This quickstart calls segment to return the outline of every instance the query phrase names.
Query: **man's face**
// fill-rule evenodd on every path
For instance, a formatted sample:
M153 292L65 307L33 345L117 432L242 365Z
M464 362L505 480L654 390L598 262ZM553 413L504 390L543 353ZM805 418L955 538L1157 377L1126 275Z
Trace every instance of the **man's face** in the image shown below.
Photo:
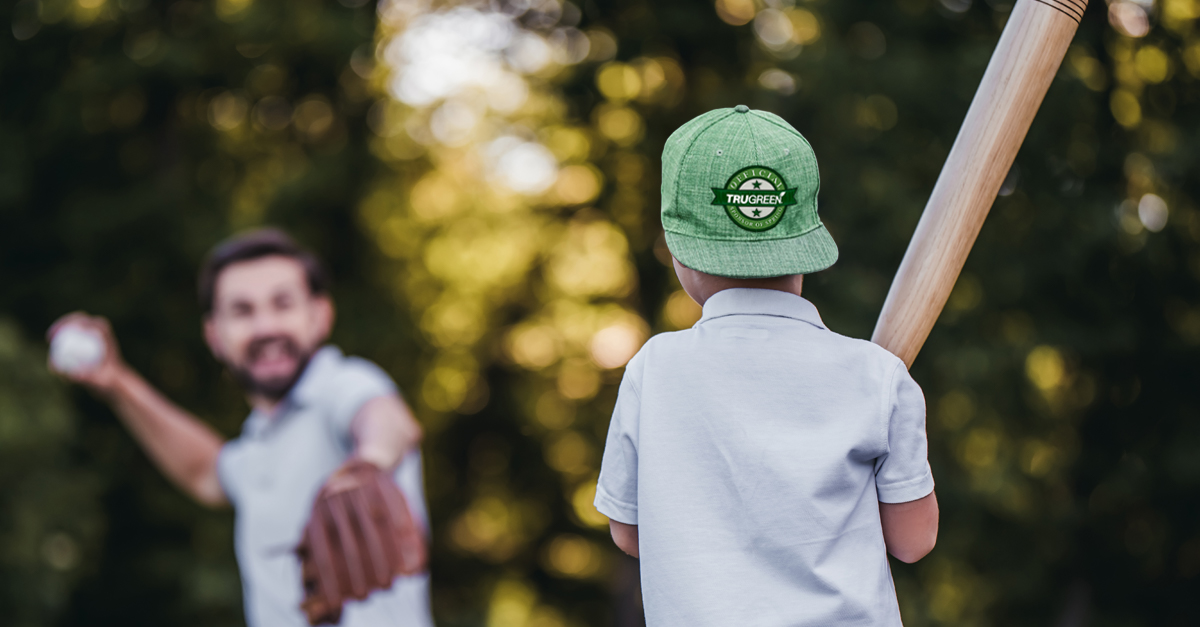
M248 393L274 400L280 400L296 381L313 353L328 336L333 321L333 307L328 297L311 295L303 265L290 257L269 256L228 265L219 273L214 289L213 311L204 324L206 339L215 356L226 365Z

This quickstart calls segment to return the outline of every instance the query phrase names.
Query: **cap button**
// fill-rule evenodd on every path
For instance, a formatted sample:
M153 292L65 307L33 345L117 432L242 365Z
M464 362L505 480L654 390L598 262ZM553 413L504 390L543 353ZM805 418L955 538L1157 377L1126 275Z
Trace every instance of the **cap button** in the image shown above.
M746 113L750 110L748 106L738 104L734 109L736 112L741 113Z

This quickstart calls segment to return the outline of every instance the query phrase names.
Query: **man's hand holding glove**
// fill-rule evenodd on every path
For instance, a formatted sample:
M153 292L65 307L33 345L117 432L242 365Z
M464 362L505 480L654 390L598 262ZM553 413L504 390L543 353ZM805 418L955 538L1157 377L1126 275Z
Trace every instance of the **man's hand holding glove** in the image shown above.
M343 603L350 599L363 600L374 590L389 589L397 576L417 574L425 569L427 556L424 534L411 514L404 496L388 472L367 461L355 458L339 468L319 491L297 552L301 562L305 597L301 607L312 625L340 622Z

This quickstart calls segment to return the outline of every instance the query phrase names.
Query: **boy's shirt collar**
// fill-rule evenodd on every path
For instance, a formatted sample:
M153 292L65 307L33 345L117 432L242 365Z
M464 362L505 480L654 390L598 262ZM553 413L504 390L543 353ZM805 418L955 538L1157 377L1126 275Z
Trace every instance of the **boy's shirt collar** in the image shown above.
M790 318L806 322L820 329L826 329L815 306L802 297L791 293L769 289L747 288L734 288L721 291L711 296L703 306L703 314L697 325L716 318L735 315L764 315Z

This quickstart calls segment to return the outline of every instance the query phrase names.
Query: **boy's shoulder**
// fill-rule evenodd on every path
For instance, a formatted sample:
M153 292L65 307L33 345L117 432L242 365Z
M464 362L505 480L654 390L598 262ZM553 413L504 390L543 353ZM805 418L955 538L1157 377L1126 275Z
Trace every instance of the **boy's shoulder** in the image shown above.
M696 331L696 326L686 329L661 332L650 337L630 360L630 364L643 361L649 353L677 350L681 344L686 344L694 338Z
M645 368L645 363L649 355L657 353L674 352L677 342L686 342L690 334L694 332L694 328L659 333L650 337L629 360L625 366L625 377L640 378Z
M898 357L878 344L868 340L846 336L830 330L826 329L826 333L833 338L839 349L860 354L863 358L878 362L887 367L893 367L903 363Z

